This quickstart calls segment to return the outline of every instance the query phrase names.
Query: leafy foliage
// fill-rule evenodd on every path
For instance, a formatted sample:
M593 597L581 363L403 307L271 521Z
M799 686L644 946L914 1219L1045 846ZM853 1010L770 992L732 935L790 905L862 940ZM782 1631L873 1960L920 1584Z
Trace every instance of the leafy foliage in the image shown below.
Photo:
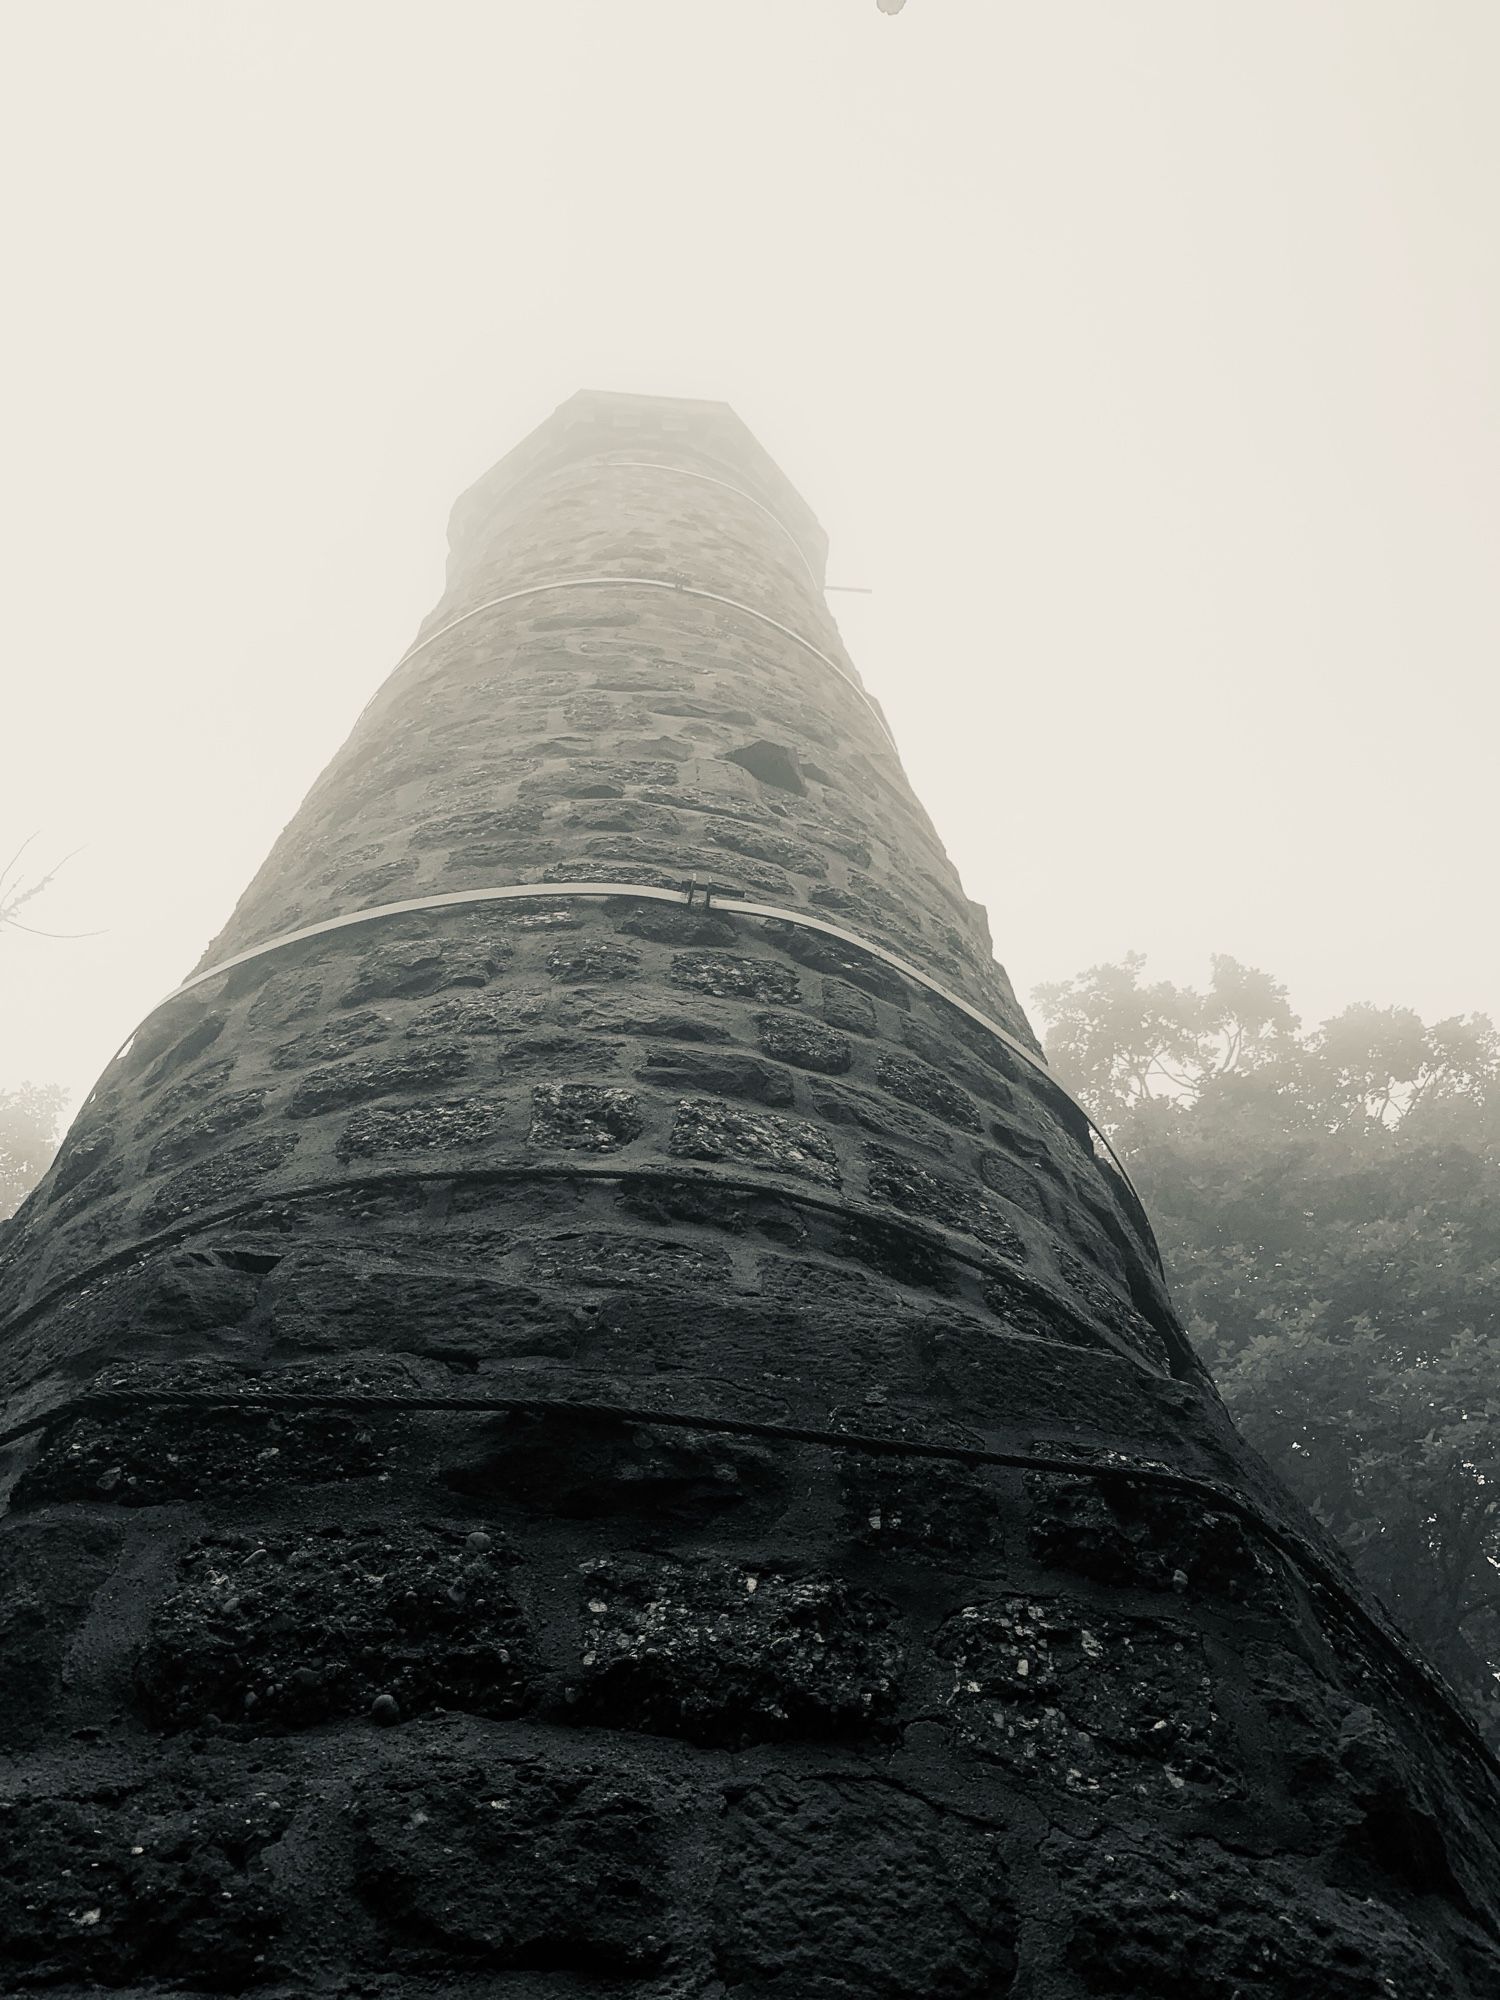
M1217 956L1207 992L1143 980L1144 960L1135 955L1038 991L1051 1061L1126 1154L1154 1221L1179 1309L1243 1431L1340 1539L1368 1581L1478 1711L1492 1738L1500 1742L1500 1142L1500 1034L1484 1015L1426 1024L1411 1010L1358 1005L1304 1033L1274 979Z

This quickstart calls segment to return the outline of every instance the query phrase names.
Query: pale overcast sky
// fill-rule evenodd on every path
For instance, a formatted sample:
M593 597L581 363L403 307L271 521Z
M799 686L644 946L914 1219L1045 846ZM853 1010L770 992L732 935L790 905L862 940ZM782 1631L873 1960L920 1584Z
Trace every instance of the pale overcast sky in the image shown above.
M579 386L728 399L808 497L832 537L832 579L875 589L831 603L1020 990L1138 947L1159 975L1200 980L1215 949L1278 973L1310 1020L1357 999L1500 1014L1493 875L1500 640L1500 5L1474 0L913 0L893 19L865 0L13 0L0 8L4 439L0 847L37 828L39 859L83 844L34 920L91 940L0 939L0 1087L29 1076L85 1090L120 1038L189 967L439 592L451 500Z

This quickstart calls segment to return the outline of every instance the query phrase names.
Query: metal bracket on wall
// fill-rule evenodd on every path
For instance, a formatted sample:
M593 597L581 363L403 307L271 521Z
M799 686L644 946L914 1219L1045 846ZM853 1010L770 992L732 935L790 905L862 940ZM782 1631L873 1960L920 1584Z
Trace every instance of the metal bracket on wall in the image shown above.
M579 898L592 900L637 899L692 907L698 897L718 912L773 921L822 934L876 959L953 1007L1003 1045L1077 1112L1101 1146L1139 1207L1148 1242L1156 1249L1138 1190L1106 1134L1038 1056L985 1013L921 969L885 947L839 925L798 910L751 901L722 888L686 880L680 888L606 881L510 884L440 894L355 910L272 938L195 973L154 1006L116 1053L117 1061L150 1018L161 1009L208 982L257 959L339 931L417 913L500 901Z

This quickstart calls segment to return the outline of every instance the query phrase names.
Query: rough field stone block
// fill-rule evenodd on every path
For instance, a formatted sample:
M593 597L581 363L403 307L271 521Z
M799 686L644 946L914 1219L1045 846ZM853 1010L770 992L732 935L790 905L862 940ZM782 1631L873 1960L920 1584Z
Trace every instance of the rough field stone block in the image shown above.
M1005 1157L990 1150L983 1150L979 1156L979 1172L986 1186L1024 1212L1045 1223L1051 1223L1057 1216L1059 1204L1055 1193L1049 1197L1048 1182L1033 1167Z
M95 1596L113 1569L121 1542L114 1525L75 1518L17 1523L0 1540L0 1711L0 1743L13 1748L31 1740L56 1721L68 1649Z
M1038 1562L1117 1587L1158 1591L1171 1590L1243 1603L1264 1601L1276 1594L1279 1577L1274 1562L1236 1516L1187 1495L1163 1491L1147 1483L1102 1485L1097 1481L1047 1473L1028 1473L1028 1550Z
M665 1806L642 1779L607 1768L573 1767L511 1758L477 1765L442 1757L401 1773L372 1773L360 1783L353 1805L358 1890L402 1959L508 1970L590 1974L613 1979L650 1968L667 1949L669 1836Z
M733 1266L727 1251L700 1243L653 1239L620 1231L588 1231L538 1242L532 1254L530 1277L538 1286L549 1287L578 1285L615 1290L664 1289L722 1292L730 1287Z
M589 990L567 994L559 1004L559 1018L568 1025L594 1033L634 1037L639 1039L721 1044L733 1039L728 1025L689 1008L655 1004L649 997Z
M1059 1298L1034 1291L1000 1277L985 1281L982 1295L988 1307L1010 1332L1030 1339L1060 1341L1109 1352L1115 1351L1102 1333Z
M773 1447L748 1440L565 1412L516 1413L500 1418L444 1476L454 1492L485 1497L498 1496L550 1520L640 1521L650 1532L665 1523L677 1529L701 1527L734 1516L738 1523L767 1521L785 1508L785 1455Z
M1061 1270L1069 1285L1096 1318L1116 1333L1127 1346L1143 1356L1154 1366L1165 1369L1168 1364L1167 1350L1160 1333L1099 1270L1059 1245L1055 1253Z
M754 1114L713 1101L685 1102L678 1104L669 1141L669 1151L677 1157L717 1161L741 1162L834 1186L840 1182L837 1155L829 1140L817 1126L768 1113Z
M1016 1930L998 1833L908 1794L872 1775L863 1779L768 1777L730 1789L724 1851L715 1908L714 1967L733 2000L917 2000L1004 2000L1013 1988Z
M143 1081L146 1092L154 1091L166 1080L213 1046L227 1025L228 1015L220 1008L205 1008L189 996L163 1007L155 1019L144 1024L130 1053L136 1062L151 1061L153 1065ZM255 1026L265 1025L264 1010L258 1016L255 1011L263 1004L259 997L251 1008ZM305 978L298 991L306 992Z
M616 861L667 869L669 881L674 871L680 883L683 874L691 870L697 858L690 849L674 844L671 850L664 848L659 836L626 832L609 832L587 835L571 850L604 862ZM602 876L611 876L612 870L607 867L599 867L595 872Z
M480 1145L495 1137L503 1129L504 1109L491 1098L477 1093L468 1097L439 1101L421 1100L399 1108L367 1107L356 1112L340 1135L335 1150L342 1161L384 1154L447 1150Z
M490 1277L482 1267L504 1251L505 1238L487 1230L471 1242L480 1270L462 1268L471 1245L454 1231L447 1240L444 1262L451 1268L373 1262L357 1255L341 1257L313 1250L292 1252L266 1282L260 1314L279 1347L314 1352L481 1355L513 1353L568 1354L577 1343L573 1317L565 1301L526 1286Z
M631 1091L614 1086L582 1083L540 1084L533 1089L529 1141L534 1145L598 1153L616 1150L638 1136L644 1125L638 1098Z
M965 1130L978 1131L981 1125L977 1108L965 1093L938 1070L915 1059L887 1054L877 1059L876 1074L880 1087L907 1102Z
M142 1221L148 1229L162 1228L193 1213L218 1208L258 1185L289 1160L297 1145L296 1135L283 1133L261 1138L220 1153L179 1172L155 1191L143 1212Z
M410 1054L356 1057L309 1072L298 1081L287 1104L286 1115L298 1118L315 1116L396 1092L429 1092L464 1075L471 1068L472 1054L460 1043L436 1043Z
M191 1107L197 1106L221 1091L235 1068L237 1059L233 1054L221 1054L182 1073L173 1072L177 1079L157 1094L138 1130L144 1130L147 1126L164 1124Z
M870 996L837 979L823 979L821 989L823 1016L830 1026L868 1037L874 1036L879 1031L876 1011Z
M406 1024L405 1037L413 1041L429 1036L494 1037L514 1035L539 1023L546 1016L547 996L510 987L503 993L488 994L479 999L455 996L444 997L419 1010Z
M853 1128L898 1144L905 1142L921 1149L924 1156L953 1156L955 1139L951 1127L888 1096L855 1083L823 1078L804 1095L810 1109L829 1125Z
M382 1448L360 1417L323 1409L303 1412L237 1409L227 1402L206 1423L201 1410L165 1407L76 1420L52 1440L17 1487L16 1505L34 1506L57 1500L135 1508L208 1497L270 1491L368 1476L383 1462Z
M782 941L787 952L801 965L812 971L826 974L907 1011L911 1005L908 981L893 968L865 951L819 932L787 925Z
M770 863L795 873L820 878L827 874L827 864L815 849L802 842L769 830L757 829L722 820L712 828L710 836L714 843L737 854Z
M75 1247L79 1247L86 1236L100 1240L101 1219L107 1212L108 1198L119 1190L126 1178L124 1155L111 1153L93 1153L86 1178L54 1202L49 1194L46 1204L51 1211L48 1219L60 1228L69 1226ZM40 1224L40 1216L32 1216L33 1222Z
M606 878L613 882L664 888L678 888L682 878L667 866L614 857L589 854L549 862L540 870L540 879L549 883L588 882Z
M689 907L647 903L638 906L620 919L617 927L621 933L647 941L676 946L730 946L737 937L736 927L730 919L713 908L700 905ZM680 983L691 984L691 979Z
M87 1130L75 1127L64 1140L52 1176L48 1199L49 1205L55 1204L94 1174L115 1147L115 1134L105 1126ZM165 1158L162 1165L173 1163ZM78 1125L84 1123L82 1113Z
M800 770L796 752L780 744L760 739L725 753L726 761L743 766L760 784L801 796L806 794L806 785Z
M805 1577L713 1560L692 1564L601 1558L586 1564L575 1714L581 1719L732 1748L769 1740L866 1732L886 1718L894 1702L902 1665L902 1647L889 1605L832 1577Z
M546 961L547 970L556 979L567 984L616 981L632 977L640 970L640 955L627 947L602 939L581 939L566 947L558 947L549 954Z
M157 1610L136 1673L147 1713L162 1727L181 1728L213 1716L223 1722L284 1731L369 1713L374 1701L390 1696L402 1718L438 1705L499 1718L517 1713L527 1696L525 1623L508 1586L509 1555L493 1541L477 1550L460 1531L394 1526L384 1529L211 1537L187 1552L179 1567L176 1589Z
M1229 1994L1303 1994L1321 2000L1452 2000L1455 1972L1400 1913L1370 1898L1312 1881L1298 1863L1235 1855L1207 1839L1192 1840L1112 1828L1088 1847L1055 1839L1046 1850L1073 1921L1066 1962L1092 2000L1120 2000L1127 1995L1174 1995L1179 2000L1225 2000ZM1500 1954L1477 1936L1471 1944L1470 1993L1500 1991Z
M429 994L452 986L485 986L509 953L499 939L482 944L451 938L387 939L364 953L353 976L338 996L341 1006L363 1007L373 1000Z
M929 1218L952 1229L978 1237L1011 1258L1020 1261L1025 1255L1022 1239L1002 1217L982 1190L931 1170L888 1149L872 1145L867 1149L869 1191L874 1200L887 1202L909 1215Z
M795 1004L799 997L799 983L795 970L772 959L742 957L718 951L676 954L671 962L670 979L676 985L713 995L752 999L762 1003Z
M164 1133L152 1147L147 1159L147 1172L156 1173L177 1165L203 1151L216 1140L257 1120L265 1110L265 1093L262 1088L231 1092L221 1092L199 1110Z
M765 1014L758 1017L756 1025L761 1046L767 1054L803 1069L829 1075L845 1073L852 1065L853 1047L846 1036L802 1015Z
M0 1965L9 1973L11 1993L61 1986L90 1993L125 1987L150 1991L162 1980L211 1992L239 1992L256 1982L280 1925L264 1855L280 1838L291 1815L288 1805L259 1788L230 1800L183 1797L173 1786L126 1796L29 1797L9 1802L5 1812L5 1860L0 1866Z
M647 1051L640 1071L641 1079L674 1091L698 1091L748 1100L770 1106L789 1106L794 1100L793 1082L785 1070L747 1055L655 1047Z
M279 1070L293 1070L333 1061L385 1039L392 1029L388 1018L369 1008L334 1018L275 1048L270 1055L270 1066Z
M402 888L416 873L416 859L408 857L388 861L349 876L342 886L358 908L376 907L383 903L399 899ZM339 881L339 871L330 871L334 883Z
M958 1264L916 1229L893 1227L888 1219L850 1218L839 1234L842 1253L889 1279L946 1297L958 1290Z
M504 808L481 808L435 815L424 819L409 833L412 845L419 848L445 848L471 842L499 841L516 834L535 834L542 824L542 814L537 808L512 806Z
M316 1016L322 1003L323 981L318 975L298 969L271 973L265 978L247 1012L247 1024L255 1030L284 1028Z
M564 826L578 826L596 834L650 834L654 840L676 840L682 833L682 815L663 806L652 806L639 798L607 798L595 804L579 804L564 816Z
M1083 1796L1114 1793L1148 1799L1189 1793L1242 1796L1236 1750L1197 1636L1165 1624L1108 1618L1084 1605L1011 1596L967 1606L940 1633L936 1649L953 1667L950 1709L962 1742L980 1755L1007 1764L1021 1776Z
M845 1455L839 1471L850 1532L870 1548L979 1565L1003 1545L1008 1511L992 1479L975 1470L918 1457L904 1458L869 1455L851 1451ZM849 1428L868 1432L874 1428L868 1410L849 1420Z

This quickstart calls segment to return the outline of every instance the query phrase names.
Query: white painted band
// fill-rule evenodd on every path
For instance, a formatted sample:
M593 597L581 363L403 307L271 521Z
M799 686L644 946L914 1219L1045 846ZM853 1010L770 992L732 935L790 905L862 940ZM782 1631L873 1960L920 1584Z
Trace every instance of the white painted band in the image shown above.
M665 590L739 611L774 629L806 650L829 668L855 692L868 708L894 751L895 739L871 696L843 666L791 628L758 609L719 594L666 579L628 576L582 576L555 580L522 587L474 606L414 643L398 661L384 687L421 652L471 620L497 607L539 594L574 588L619 587ZM367 712L384 688L367 704Z
M629 898L691 907L701 900L717 912L783 922L846 943L886 965L954 1007L1007 1048L1080 1113L1138 1202L1140 1194L1106 1134L1036 1054L983 1012L918 967L883 946L840 926L800 911L732 897L723 902L712 899L727 892L695 883L682 889L608 881L521 883L442 893L347 912L254 945L189 977L155 1006L145 1018L207 982L256 959L322 936L407 914L459 906L514 900L594 899ZM115 1061L139 1032L139 1026L116 1053Z

